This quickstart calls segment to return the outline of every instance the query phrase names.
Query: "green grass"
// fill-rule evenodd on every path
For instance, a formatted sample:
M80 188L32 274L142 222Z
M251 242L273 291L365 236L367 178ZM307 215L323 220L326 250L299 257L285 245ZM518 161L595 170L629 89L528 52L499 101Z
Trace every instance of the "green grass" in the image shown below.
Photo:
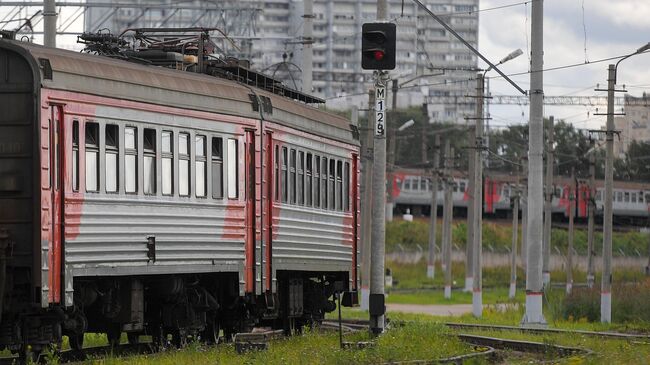
M348 350L339 348L338 335L330 332L324 333L309 331L300 336L272 341L269 350L242 355L236 354L233 344L226 344L216 347L204 347L193 343L186 349L179 351L167 351L162 353L119 358L113 357L91 361L88 363L103 364L170 364L283 364L374 364L404 360L440 359L471 352L473 348L450 335L451 331L444 326L433 322L418 322L389 330L376 340L376 346L362 350ZM368 339L368 334L358 333L348 337L352 340Z

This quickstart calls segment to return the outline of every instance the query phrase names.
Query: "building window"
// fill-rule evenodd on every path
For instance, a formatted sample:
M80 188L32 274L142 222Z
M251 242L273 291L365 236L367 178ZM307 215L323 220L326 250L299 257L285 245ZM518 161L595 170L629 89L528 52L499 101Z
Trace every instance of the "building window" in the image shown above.
M287 147L282 147L282 179L281 183L282 187L282 202L287 204L288 198L287 200L288 190L288 151Z
M206 197L206 174L207 165L206 158L206 136L195 135L195 172L196 176L195 181L195 191L196 197Z
M85 127L85 143L86 171L85 169L86 177L86 192L98 192L99 190L99 135L99 128L97 123L93 123L87 122Z
M321 187L320 180L320 175L321 167L320 156L315 156L314 164L315 170L313 183L314 181L314 207L319 208L320 206L320 185Z
M212 137L212 157L211 155L212 162L212 197L215 199L223 199L223 139L219 137Z
M228 142L228 198L234 199L238 197L238 168L237 164L239 160L238 157L238 147L237 140L233 139L229 139Z
M143 140L144 163L143 165L144 170L143 193L149 195L154 195L156 192L156 131L152 129L144 129Z
M312 206L312 198L313 194L312 189L313 162L313 157L311 153L307 153L306 156L305 184L305 206Z
M349 162L345 162L344 166L343 185L343 206L345 211L350 211L350 164Z
M298 154L297 177L297 186L296 190L297 200L297 204L302 205L304 204L304 164L305 156L303 151L299 151Z
M290 163L289 168L290 168L289 172L290 176L290 204L296 204L296 153L295 149L290 149Z
M74 122L73 120L72 139L72 190L78 193L79 189L79 123L76 119Z
M173 195L173 133L170 131L162 131L162 135L161 139L162 145L162 195Z
M179 148L178 146L179 154L179 195L185 197L189 196L190 172L190 149L189 142L190 144L189 134L185 133L179 133Z
M106 181L105 181L107 193L116 193L118 190L118 157L119 151L118 147L119 139L119 129L117 125L105 125L105 157L106 163L105 167Z

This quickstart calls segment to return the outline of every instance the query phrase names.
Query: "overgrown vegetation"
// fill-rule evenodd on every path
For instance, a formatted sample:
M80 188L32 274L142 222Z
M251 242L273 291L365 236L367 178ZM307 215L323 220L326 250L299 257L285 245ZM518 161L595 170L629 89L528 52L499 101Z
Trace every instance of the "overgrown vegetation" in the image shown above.
M386 224L386 252L395 252L401 250L414 251L418 249L418 245L424 250L428 248L429 226L428 221L418 220L411 222L400 220L395 220ZM648 235L640 232L613 232L613 255L619 255L619 250L623 251L626 255L631 256L647 252L648 240ZM490 222L484 221L483 228L483 244L486 250L491 247L500 252L505 252L507 247L511 247L512 228L508 225L502 225ZM556 228L552 230L551 241L553 247L557 247L565 253L568 242L568 230ZM453 226L453 243L464 249L466 241L466 222L455 222ZM574 237L574 248L578 253L587 254L587 230L576 229ZM442 227L439 222L437 232L437 243L441 242ZM595 242L602 242L602 232L595 232ZM602 245L595 245L596 255L600 254ZM521 237L521 229L518 236Z
M472 352L472 347L450 335L450 330L441 324L430 322L412 323L402 327L393 328L377 339L374 347L361 350L339 349L338 334L307 331L302 335L284 339L272 341L268 351L254 352L243 355L236 354L233 344L226 344L215 347L204 347L195 343L183 351L170 351L154 354L119 358L115 357L91 362L105 364L193 364L301 364L375 364L405 360L435 360ZM352 335L352 340L367 339L365 332Z

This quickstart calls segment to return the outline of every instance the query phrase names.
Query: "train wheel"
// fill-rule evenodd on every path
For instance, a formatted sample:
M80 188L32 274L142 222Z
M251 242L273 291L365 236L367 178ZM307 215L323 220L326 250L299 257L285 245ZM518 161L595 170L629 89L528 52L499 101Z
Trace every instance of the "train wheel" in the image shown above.
M128 332L127 335L128 343L132 345L136 345L140 343L140 333L136 332Z
M218 319L215 315L215 318L209 319L205 330L201 334L201 339L207 344L213 345L219 343L220 333L220 324Z
M80 334L68 335L69 343L71 348L76 351L79 351L83 349L84 338L84 334L82 333Z
M186 347L188 343L188 338L187 333L183 330L179 329L175 329L172 334L172 343L175 347L180 349Z
M107 334L107 338L110 346L113 347L118 346L120 345L121 337L121 326L118 324L113 324L111 325L110 325L108 330L106 334Z

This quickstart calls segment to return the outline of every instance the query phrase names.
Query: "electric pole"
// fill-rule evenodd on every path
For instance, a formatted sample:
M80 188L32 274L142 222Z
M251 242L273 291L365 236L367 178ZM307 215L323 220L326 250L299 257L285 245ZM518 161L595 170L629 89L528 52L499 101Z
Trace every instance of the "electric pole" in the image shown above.
M468 183L466 187L467 205L467 229L466 246L465 291L468 292L472 292L473 288L473 261L474 239L474 221L475 217L474 210L474 195L475 191L474 184L475 172L474 174L475 164L475 160L476 154L470 149L468 160ZM476 146L475 132L476 133L474 128L468 128L469 138L469 146Z
M444 224L443 231L443 240L445 268L444 275L445 280L444 293L444 298L449 299L451 298L452 273L452 241L453 199L452 195L454 182L452 174L454 157L454 149L450 147L450 141L448 138L445 143L445 182L443 220Z
M522 266L525 270L527 267L527 236L526 231L527 233L528 212L526 198L527 200L527 182L521 185L520 204L522 215L521 229L522 233L521 238ZM523 176L528 176L528 160L526 157L521 159L521 167L523 172Z
M543 281L545 288L549 285L551 280L550 273L551 242L552 224L552 213L553 185L554 145L554 117L550 115L547 132L548 136L547 142L545 186L544 222L543 245Z
M575 167L571 167L571 185L569 193L569 225L568 238L567 255L566 288L566 293L571 295L573 280L573 256L574 234L574 219L576 204L577 192L575 180Z
M364 311L369 309L369 290L371 257L371 232L372 190L373 152L374 140L373 135L374 127L374 100L375 94L373 89L368 92L369 98L369 108L367 122L360 127L361 137L361 165L362 169L361 200L361 240L362 244L361 261L361 307Z
M313 0L304 0L304 11L303 38L302 43L303 47L302 52L302 91L308 94L312 92L312 86L313 74L312 70L313 66L313 23L314 19L313 10Z
M428 256L427 277L433 279L435 276L435 256L436 242L437 220L437 203L438 181L438 173L440 157L439 148L440 150L440 136L436 134L433 155L433 168L431 172L431 189L432 189L430 221L428 247Z
M511 258L511 268L510 283L509 298L514 300L516 292L517 270L517 255L518 233L519 209L519 193L518 186L515 194L512 198L513 202L513 210L512 235ZM517 178L517 187L519 183Z
M593 287L595 275L594 274L594 226L596 197L595 174L595 158L593 149L594 147L594 143L593 139L590 139L589 167L590 180L589 180L588 215L588 237L587 260L587 284L589 288Z
M473 315L478 318L482 316L482 226L483 198L482 192L483 184L483 174L482 170L483 166L482 158L483 146L483 121L484 75L480 73L477 76L476 119L475 128L474 163L474 202L474 220L472 264L473 270L473 288L472 303Z
M531 52L530 95L529 148L528 190L527 207L528 211L527 238L526 296L525 314L522 320L522 326L545 326L546 322L542 312L542 298L543 292L542 269L543 182L543 89L543 0L532 0L531 11Z
M612 214L613 202L613 155L614 125L614 97L616 78L616 68L614 64L610 64L608 70L608 89L606 137L605 185L603 223L603 269L601 283L601 322L606 323L611 323L611 290L612 276L611 272L612 250L612 231L613 219Z
M43 4L44 36L44 46L49 47L56 48L56 20L57 22L56 4L55 0L45 0Z
M380 334L384 332L385 324L385 236L386 188L386 90L387 72L379 70L375 72L375 104L374 162L372 188L373 192L372 215L372 230L371 275L369 303L370 320L369 324L370 330L373 334ZM386 21L388 17L387 0L377 0L377 20Z

